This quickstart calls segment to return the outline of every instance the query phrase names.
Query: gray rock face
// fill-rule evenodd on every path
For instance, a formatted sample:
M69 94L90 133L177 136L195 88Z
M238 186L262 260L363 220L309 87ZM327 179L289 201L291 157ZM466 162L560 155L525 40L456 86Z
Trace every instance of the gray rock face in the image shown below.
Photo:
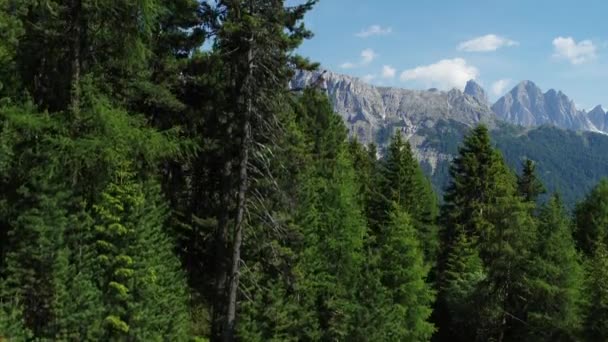
M400 129L408 138L414 135L422 127L432 127L439 119L452 120L473 126L481 122L492 125L494 121L494 115L486 102L481 100L486 93L477 85L470 85L475 91L476 96L467 94L456 89L446 92L435 89L423 90L413 90L385 87L379 87L367 84L359 79L354 77L327 72L323 76L324 81L323 88L326 89L335 111L343 117L351 133L364 143L376 142L381 144L384 137L378 136ZM299 71L291 82L291 88L301 88L315 83L319 76L320 72L305 72Z
M418 158L434 169L439 161L448 160L451 156L441 154L425 146L426 136L439 122L454 121L472 127L482 122L491 127L495 126L495 116L485 100L485 92L476 84L471 83L468 94L456 89L447 92L435 89L423 90L412 90L370 85L354 77L327 72L323 76L322 88L326 90L336 112L342 116L352 136L356 136L359 141L365 144L373 142L381 146L387 143L394 132L399 131L410 141ZM300 72L295 75L290 85L292 89L318 84L320 72Z
M476 99L481 103L486 104L488 103L488 98L486 93L484 89L478 84L473 80L469 80L466 85L465 88L464 93Z
M601 105L596 106L596 107L586 114L589 119L598 130L603 131L607 131L608 129L608 113L604 111Z
M599 106L588 113L577 110L573 102L564 93L553 90L544 93L531 81L523 81L489 108L483 90L477 83L469 82L464 92L458 90L442 91L437 89L411 90L369 85L357 78L328 72L322 74L318 72L298 72L290 83L291 89L302 89L309 85L325 89L336 112L341 115L351 135L364 144L375 143L382 148L387 144L394 133L399 131L410 143L416 157L438 191L443 190L447 184L447 168L457 152L457 146L470 127L483 123L494 129L493 133L501 136L502 129L506 128L503 138L514 133L513 140L521 133L535 130L512 127L509 123L529 127L548 124L567 129L608 132L608 114ZM503 119L506 123L498 123Z
M577 110L573 101L560 91L550 90L545 93L531 81L523 81L496 102L492 107L492 109L498 117L510 123L528 127L547 124L556 126L561 128L575 130L596 130L594 125L589 119L586 114Z

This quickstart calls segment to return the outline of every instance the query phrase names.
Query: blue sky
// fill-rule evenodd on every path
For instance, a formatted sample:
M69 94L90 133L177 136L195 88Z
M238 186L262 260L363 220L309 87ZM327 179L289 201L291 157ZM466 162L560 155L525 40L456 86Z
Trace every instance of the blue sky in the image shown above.
M364 78L375 84L422 89L433 87L444 89L463 86L468 78L474 78L483 85L493 101L522 80L532 80L544 91L552 88L563 91L582 109L588 109L598 104L608 108L608 0L569 1L565 0L434 0L321 0L307 17L306 23L315 34L313 39L302 44L300 53L322 63L323 68Z

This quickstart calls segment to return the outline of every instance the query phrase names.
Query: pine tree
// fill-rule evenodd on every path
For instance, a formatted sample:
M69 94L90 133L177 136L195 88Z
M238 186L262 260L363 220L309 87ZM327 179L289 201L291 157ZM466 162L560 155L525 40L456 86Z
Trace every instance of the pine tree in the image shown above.
M586 272L586 285L584 289L588 297L588 302L586 308L584 326L584 339L591 341L599 341L608 339L608 307L606 303L608 303L608 251L603 239L597 241L593 249L593 253L588 262Z
M463 231L458 232L453 247L453 251L449 256L445 266L444 277L440 291L443 293L443 299L449 311L447 316L450 321L446 323L450 330L449 333L455 339L461 341L468 341L475 340L477 329L479 300L476 296L481 282L485 280L487 276L476 248L470 239Z
M18 297L5 297L4 295L6 292L3 286L4 284L0 280L0 338L11 340L26 340L31 337L31 332L26 329L24 325L22 310Z
M515 192L516 179L507 168L501 155L492 147L487 129L481 126L473 130L466 138L451 168L452 182L445 195L445 203L442 214L443 225L442 240L443 251L439 266L439 278L440 298L438 302L436 319L440 321L441 335L458 328L452 324L458 321L449 315L451 311L449 302L466 303L466 297L461 299L449 298L449 294L442 291L450 288L449 279L467 279L467 268L460 268L466 273L459 276L453 272L447 278L448 260L458 260L459 252L456 248L455 241L471 241L482 262L484 278L477 284L476 295L482 305L476 306L477 318L474 332L477 339L495 339L500 340L514 338L520 332L525 321L527 294L526 280L530 273L529 258L536 234L536 229L529 205L522 202Z
M7 171L1 180L4 191L0 198L2 232L12 243L2 240L2 269L3 297L20 304L16 309L22 319L25 328L31 331L35 339L99 339L101 335L103 295L96 283L100 274L94 271L97 264L93 259L91 208L86 202L96 204L99 200L97 189L103 189L105 183L124 160L142 160L138 164L139 176L145 179L151 164L161 156L166 156L172 143L166 139L169 135L142 128L138 118L128 116L124 112L110 109L101 101L82 113L86 123L68 122L61 113L51 116L37 113L31 106L3 107L0 113L4 120L3 133L13 140L1 142L8 155L2 166ZM163 247L165 252L155 251L155 255L165 255L163 262L168 262L167 252L171 253L173 245L148 244ZM72 125L81 125L83 138L75 138L70 134ZM182 313L171 315L183 318L186 309L181 305ZM148 263L146 267L153 269L154 263ZM180 293L175 288L171 288L171 293ZM173 302L172 308L181 308ZM166 309L163 316L172 311ZM187 318L180 321L188 323Z
M22 304L22 312L25 326L31 330L35 336L53 338L58 330L57 322L58 314L54 298L56 292L60 291L67 279L60 279L57 283L55 276L67 272L65 264L59 261L65 251L63 236L66 227L68 214L62 204L68 199L65 191L50 185L48 180L38 175L33 174L28 186L23 186L19 188L17 193L21 195L21 199L15 207L20 212L10 220L11 229L8 231L9 247L6 254L5 293L3 297L12 298L17 302Z
M276 130L272 136L273 143L268 145L266 152L259 151L264 157L255 159L254 164L253 182L251 188L254 198L247 227L247 234L243 246L243 257L248 261L242 275L241 290L245 299L240 303L238 335L240 339L251 341L294 341L302 338L304 328L312 333L312 326L307 327L305 323L314 321L314 311L304 310L299 283L303 282L302 275L296 272L295 268L302 245L303 237L296 218L298 206L293 199L297 198L303 175L313 161L312 156L309 152L302 129L296 121L294 109L299 106L299 98L293 98L289 107L279 114L282 129Z
M412 153L409 142L404 141L400 133L396 133L387 150L387 154L381 163L376 192L373 197L370 213L370 223L379 226L388 224L392 203L396 203L409 214L412 219L424 252L426 262L432 265L435 261L438 244L438 231L436 223L438 209L435 195L429 182L424 175ZM380 228L372 226L372 230L380 230Z
M606 237L606 232L608 228L608 180L602 180L591 191L581 203L577 205L575 212L576 222L576 229L574 233L578 248L586 255L590 256L594 254L594 249L596 242Z
M92 83L100 92L117 100L123 100L133 88L133 84L147 75L145 62L150 55L150 34L162 9L159 1L147 0L117 4L112 1L71 0L65 1L50 0L43 2L26 2L17 17L23 24L23 33L19 40L16 57L21 81L38 106L49 111L61 111L70 109L75 115L80 111L83 82Z
M537 244L534 250L533 269L530 286L533 291L531 298L528 316L529 332L529 338L540 340L573 340L577 338L582 321L582 310L584 274L579 256L572 237L571 226L562 203L558 196L554 195L540 211Z
M226 123L223 127L224 141L233 141L223 156L220 177L221 189L215 236L217 271L214 276L216 292L213 299L213 338L231 342L235 337L241 262L241 256L248 204L251 164L257 149L266 147L264 136L276 118L276 103L280 103L287 90L287 84L293 73L292 66L299 67L302 61L292 53L311 34L302 23L303 15L314 6L315 0L309 0L301 4L287 7L283 2L243 1L218 1L212 12L211 25L215 27L221 23L216 32L214 48L224 63L224 70L226 101L222 112Z
M18 13L23 10L23 4L5 0L0 0L0 100L7 95L15 95L17 86L17 80L15 76L15 64L14 59L16 52L17 45L23 29L22 24L18 17Z
M537 177L536 172L536 167L534 162L528 159L526 159L523 163L522 171L521 175L518 175L517 183L519 195L523 197L525 201L535 203L540 195L545 194L545 189L543 185Z
M382 303L382 323L378 328L382 340L416 341L429 340L435 331L433 324L428 321L432 311L431 306L434 299L434 292L426 281L429 268L425 263L423 255L417 234L407 214L400 208L398 204L394 203L389 225L383 230L383 238L380 249L381 257L379 265L382 284L386 297L386 302Z
M495 338L500 341L515 339L527 328L525 321L527 316L530 289L527 280L532 276L531 261L533 248L536 240L536 223L530 213L530 205L521 202L521 199L512 192L511 196L497 198L488 215L491 226L480 238L478 248L487 273L487 278L480 286L480 295L483 301L483 305L480 311L482 332L477 336L484 338Z
M353 164L356 165L355 172L356 170L356 182L360 187L357 192L359 196L361 205L367 210L367 208L376 190L375 187L376 167L375 146L371 146L367 147L363 145L355 139L349 141L349 152L353 161Z
M500 161L501 156L491 145L489 134L486 126L478 126L467 136L459 150L459 154L454 160L450 170L452 180L445 194L443 211L441 216L444 223L443 242L449 247L453 233L462 229L468 236L475 237L480 236L486 228L487 223L486 216L490 206L495 198L513 192L509 187L509 182L504 180L506 176L506 171Z
M308 135L309 149L316 160L303 175L299 197L300 206L296 222L300 223L303 240L296 272L301 273L303 280L300 285L305 299L304 307L312 313L312 321L305 324L302 328L308 338L335 339L347 339L354 331L354 318L360 309L355 301L362 264L365 224L357 197L354 169L347 150L346 139L346 129L339 116L334 114L328 99L312 90L305 92L301 100L302 105L299 116L304 132Z
M117 173L115 182L111 183L103 194L101 202L94 207L97 215L96 234L97 258L99 265L96 273L102 276L100 286L104 294L103 302L104 312L104 339L118 339L135 338L145 340L182 340L186 338L188 319L185 306L186 298L183 281L178 269L179 264L172 254L172 245L162 231L164 216L163 208L157 203L158 199L154 197L158 190L153 188L149 192L140 184L132 180L133 176L127 168Z

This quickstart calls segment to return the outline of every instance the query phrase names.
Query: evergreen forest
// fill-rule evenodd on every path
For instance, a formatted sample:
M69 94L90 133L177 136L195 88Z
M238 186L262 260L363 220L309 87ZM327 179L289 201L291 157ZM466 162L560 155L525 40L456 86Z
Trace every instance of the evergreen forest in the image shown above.
M296 70L316 70L320 65L296 53L303 41L314 37L302 21L318 0L294 2L279 0L130 0L0 0L0 341L598 341L608 341L608 180L599 182L573 209L564 204L559 192L547 193L535 170L542 161L524 160L518 172L510 168L484 125L469 129L446 173L447 185L439 195L415 158L407 139L396 133L384 149L349 139L347 128L321 88L290 89L289 82Z

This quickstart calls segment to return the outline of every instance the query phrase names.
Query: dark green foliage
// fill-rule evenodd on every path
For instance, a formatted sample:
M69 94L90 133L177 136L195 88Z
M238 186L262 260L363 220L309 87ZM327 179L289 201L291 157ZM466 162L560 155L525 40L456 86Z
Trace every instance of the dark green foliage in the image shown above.
M608 339L608 307L606 303L608 302L607 292L608 286L608 251L603 241L598 241L593 248L593 253L587 264L586 273L586 285L583 289L587 295L588 299L587 309L585 313L584 330L584 337L590 341L598 341Z
M528 319L529 329L528 335L530 339L541 340L561 341L574 340L579 336L579 331L582 321L583 284L584 276L581 260L572 237L571 226L562 203L558 196L554 195L540 210L537 243L534 249L533 269L530 286L532 290Z
M96 215L95 235L96 257L96 274L100 279L98 283L104 295L103 306L104 339L116 339L135 338L143 340L185 340L187 335L188 319L186 312L186 295L181 274L178 270L179 264L171 253L172 245L162 230L164 219L164 210L158 199L158 189L149 185L145 188L132 180L133 176L128 169L117 171L115 179L101 195L101 202L94 207Z
M292 93L287 87L296 69L314 69L319 65L294 52L312 34L303 24L304 16L316 2L252 1L141 0L132 2L80 0L0 1L0 339L44 341L201 341L421 341L608 340L607 271L608 181L602 181L576 209L572 225L558 197L536 209L544 187L563 192L568 207L608 172L603 155L608 146L603 135L572 133L548 127L526 130L500 124L491 134L484 126L473 129L448 121L421 130L428 139L419 146L458 156L452 162L418 165L409 144L400 134L393 136L380 161L375 147L347 141L347 129L325 95L312 88ZM423 171L431 174L436 190L445 191L444 206L438 215L437 197ZM384 143L395 126L378 133ZM522 171L517 178L504 162ZM490 135L506 158L494 147Z
M490 207L498 197L512 195L513 191L510 176L503 163L500 153L491 146L488 130L483 126L479 126L468 135L460 149L459 155L455 158L450 170L452 181L445 194L442 218L444 224L443 241L449 246L456 231L463 230L465 234L475 239L480 237L488 228L489 223L487 217Z
M438 212L436 198L429 181L425 177L413 155L409 143L404 141L400 134L396 134L389 145L375 180L376 192L370 201L368 210L370 223L372 230L378 230L389 222L389 214L392 210L393 203L395 203L411 217L416 228L419 240L425 255L425 260L431 264L434 263L438 246L438 241L436 221Z
M608 232L608 180L604 179L588 194L584 201L577 206L575 211L576 221L576 228L574 233L578 247L588 256L593 255L593 250L597 241L603 240L605 243Z
M488 130L481 126L474 129L465 140L451 168L452 182L446 193L442 217L444 228L442 235L443 254L440 260L439 271L440 296L438 318L444 335L458 330L460 318L457 313L467 312L476 314L474 326L458 338L463 340L474 339L492 339L515 338L524 320L527 289L526 280L529 275L529 259L535 236L535 223L530 214L530 210L515 193L515 178L506 167L501 155L491 145ZM481 269L477 260L477 254L481 262ZM464 296L459 299L455 295Z
M358 304L354 299L357 292L358 280L363 261L363 245L365 233L365 224L357 197L354 169L347 150L346 139L346 130L339 116L334 114L326 98L311 90L306 92L301 100L302 105L298 113L298 120L301 124L306 135L310 153L314 161L301 180L299 199L300 209L296 219L300 226L303 237L301 255L294 271L302 274L301 289L306 302L312 320L305 331L309 338L320 338L325 340L346 339L352 334L354 318L359 309Z
M23 27L21 22L18 17L24 7L22 3L16 4L15 2L7 0L1 0L0 3L0 100L9 94L15 94L18 88L17 85L18 80L16 76L15 64L14 59L20 36L23 32Z
M153 28L160 23L157 20L164 9L159 1L153 0L146 0L117 4L112 1L57 1L51 0L42 2L34 1L26 1L18 16L23 24L23 34L18 44L16 57L19 61L20 77L28 92L41 107L52 111L65 110L77 103L80 95L80 82L86 78L98 89L118 100L122 100L133 90L133 84L147 76L146 62L150 55L150 40ZM71 108L77 112L79 108Z
M544 186L537 177L535 169L535 165L533 161L526 159L523 163L521 174L522 175L518 175L517 186L518 194L524 198L524 201L529 202L535 203L538 199L539 196L545 192Z
M505 128L493 132L493 137L496 142L496 146L500 149L511 167L516 168L521 164L523 158L534 160L538 177L545 186L548 192L557 192L561 194L565 205L569 208L573 208L577 201L582 200L587 192L608 173L607 163L604 152L608 147L608 138L601 134L587 132L579 133L548 126L543 126L532 130L511 132Z
M22 320L22 313L19 309L19 305L16 301L4 300L0 306L0 337L11 340L26 340L31 337L31 333L24 328Z
M379 265L382 285L385 293L385 300L382 304L381 316L382 314L381 325L377 327L377 336L382 340L417 341L429 340L436 328L428 320L432 312L431 305L434 299L434 292L426 281L429 268L425 263L421 245L418 241L419 237L407 214L395 203L394 208L390 216L390 222L383 231L383 239L380 250L380 261Z
M534 160L536 168L536 173L548 192L559 192L567 208L572 209L577 202L583 199L587 192L608 173L608 162L603 151L608 150L608 137L601 134L589 132L574 132L557 128L553 126L543 126L535 128L520 128L503 123L499 123L490 133L496 146L502 153L509 167L521 172L522 162L526 159ZM450 155L456 155L458 146L463 140L470 128L463 124L451 121L441 121L433 128L423 128L419 134L425 136L425 140L420 148L431 148ZM425 173L429 176L436 191L441 195L449 184L449 161L439 161L434 168L424 162L422 166Z
M443 329L449 329L449 332L443 332L446 336L450 335L459 340L466 341L474 340L477 332L477 324L479 317L478 307L480 304L478 296L478 289L481 283L487 276L478 253L471 240L464 232L460 231L457 235L453 244L453 251L447 258L440 290L444 298L446 307L448 311L446 316L449 321L441 322Z

